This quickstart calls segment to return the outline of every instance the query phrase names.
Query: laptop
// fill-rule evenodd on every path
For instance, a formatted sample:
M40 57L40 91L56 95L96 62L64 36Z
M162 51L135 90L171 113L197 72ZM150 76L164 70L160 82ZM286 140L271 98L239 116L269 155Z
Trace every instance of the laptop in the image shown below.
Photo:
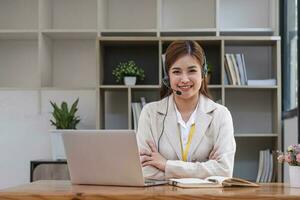
M140 161L136 135L135 131L131 130L62 130L62 134L69 171L72 184L110 185L123 186L149 186L165 184L168 182L166 181L152 180L145 180L143 176L142 169Z

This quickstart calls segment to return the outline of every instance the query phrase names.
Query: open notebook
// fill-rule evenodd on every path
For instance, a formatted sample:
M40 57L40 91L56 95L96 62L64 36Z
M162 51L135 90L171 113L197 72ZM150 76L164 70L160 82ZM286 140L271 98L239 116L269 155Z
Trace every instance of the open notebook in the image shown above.
M255 187L259 187L259 185L243 179L239 178L231 178L219 176L210 176L205 179L193 178L169 179L169 184L171 185L186 188L196 188L201 187L205 188L210 187L225 187L238 186Z

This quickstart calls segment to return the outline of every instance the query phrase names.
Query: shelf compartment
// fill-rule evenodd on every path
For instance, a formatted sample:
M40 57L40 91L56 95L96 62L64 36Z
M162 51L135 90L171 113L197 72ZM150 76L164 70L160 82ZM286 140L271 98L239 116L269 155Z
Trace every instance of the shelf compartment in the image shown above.
M249 41L245 40L241 41L233 40L225 40L225 53L234 54L244 54L245 63L245 67L247 75L247 80L252 80L275 79L277 82L277 63L278 65L277 51L276 40L262 41L263 40ZM263 87L273 87L271 86L260 86ZM252 85L248 87L253 87ZM258 85L254 87L259 87Z
M0 40L33 40L37 40L38 38L38 30L11 30L1 30L0 28Z
M278 113L277 110L277 90L268 90L270 89L262 90L261 89L255 90L245 90L241 89L239 90L225 89L225 103L226 107L230 110L232 115L235 132L241 135L244 133L258 133L271 134L279 132L276 121Z
M129 129L129 123L128 96L128 89L112 88L107 88L105 89L100 89L100 124L100 129Z
M246 138L242 137L244 138L236 138L236 142L237 146L235 158L234 169L233 176L242 178L255 182L257 177L259 162L259 151L268 149L272 150L276 150L276 139L278 138L271 138L267 137L263 138L259 137L260 138ZM251 149L248 148L251 147Z
M158 85L159 81L159 57L158 59L159 46L158 41L135 41L131 40L125 41L126 40L118 41L110 41L100 40L100 61L102 60L104 62L100 62L100 85L115 85L117 84L112 74L113 69L121 62L126 62L132 60L145 71L145 79L142 81L137 80L137 85ZM123 85L123 82L118 84Z
M0 40L0 87L25 88L36 88L40 87L39 71L38 66L38 40L30 40Z
M63 29L59 30L58 29L54 30L50 29L46 29L42 30L42 33L52 39L94 39L94 41L97 37L97 30L79 30L81 29L75 30L76 29L70 30L72 29L67 30Z
M96 129L96 90L45 90L41 89L41 112L44 117L48 119L49 123L48 130L56 128L51 126L49 121L52 117L51 113L53 109L50 103L50 101L57 103L60 106L63 101L67 102L69 109L78 97L79 99L78 106L78 110L75 116L79 116L81 121L78 125L77 129Z
M44 34L41 36L40 53L40 60L42 83L42 87L73 87L71 88L78 87L80 88L85 87L96 87L96 59L93 57L96 53L96 45L95 40L87 39L52 39Z
M209 91L212 97L212 100L216 102L216 103L223 104L222 97L222 92L221 88L209 88Z
M212 65L212 73L210 83L212 85L220 85L221 83L221 40L209 40L194 38L193 40L197 41L204 50L206 57L206 59L207 63ZM170 38L166 38L162 39L162 52L165 53L167 48L176 38L172 39L172 37Z
M216 28L216 0L187 0L183 1L179 0L162 0L161 11L161 25L160 29L165 31L175 29L175 30L182 29L203 29Z
M105 31L121 29L122 30L140 30L157 29L157 0L99 0L98 10L99 12L98 19L100 31L105 30Z
M1 0L0 3L0 30L22 29L26 30L31 29L38 29L38 0Z
M230 0L220 0L219 3L219 15L220 31L223 31L225 29L248 28L262 28L273 29L274 24L275 10L275 5L274 0L254 0L250 1Z
M40 0L40 27L43 29L90 29L97 30L97 0L84 0L86 1L80 0ZM74 14L79 13L81 14Z

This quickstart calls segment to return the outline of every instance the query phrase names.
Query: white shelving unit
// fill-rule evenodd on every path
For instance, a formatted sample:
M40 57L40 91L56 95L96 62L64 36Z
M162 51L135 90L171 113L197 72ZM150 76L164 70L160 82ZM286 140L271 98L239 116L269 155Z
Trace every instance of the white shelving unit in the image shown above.
M142 95L149 101L158 100L162 76L161 55L171 41L179 39L193 39L200 43L205 50L208 61L214 65L212 82L209 86L214 99L230 109L233 117L238 148L234 175L252 180L256 178L258 159L258 151L266 148L281 149L281 101L280 40L278 36L278 0L131 0L0 0L0 92L15 91L29 92L34 89L39 96L40 113L49 111L49 99L73 102L78 96L80 100L80 114L84 119L80 128L95 128L132 129L131 102L137 102ZM277 80L277 86L233 86L224 84L224 53L244 53L246 61L248 79L266 79L273 78ZM146 69L147 78L144 82L132 87L116 85L111 75L112 68L120 61L131 57ZM281 180L281 172L279 167L277 180Z

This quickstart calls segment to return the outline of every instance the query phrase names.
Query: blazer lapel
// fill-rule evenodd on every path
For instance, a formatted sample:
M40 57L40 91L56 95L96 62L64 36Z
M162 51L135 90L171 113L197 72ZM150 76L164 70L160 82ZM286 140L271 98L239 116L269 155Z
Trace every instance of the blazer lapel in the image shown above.
M181 146L180 139L178 133L178 128L176 112L174 106L173 95L170 95L169 98L168 112L163 114L167 114L164 124L164 131L163 133L167 138L173 149L178 157L178 159L182 159L181 152ZM165 104L163 107L168 105ZM161 113L163 112L158 111Z
M197 147L201 142L209 125L210 125L212 118L208 113L215 109L216 107L214 102L207 98L202 95L200 95L198 108L197 109L196 117L195 122L195 126L196 131L194 136L193 136L189 152L189 156L188 157L190 158L196 150Z

